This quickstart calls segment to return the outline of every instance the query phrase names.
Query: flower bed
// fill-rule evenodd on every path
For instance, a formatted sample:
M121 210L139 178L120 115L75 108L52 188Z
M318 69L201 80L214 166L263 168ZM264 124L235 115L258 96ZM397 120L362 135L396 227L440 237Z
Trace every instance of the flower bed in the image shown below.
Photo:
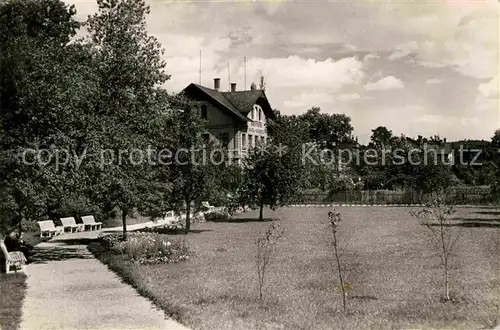
M168 225L153 227L147 227L139 230L139 232L149 233L153 233L169 235L185 234L185 228L183 224L172 224Z
M163 234L154 233L136 232L138 233L129 233L127 241L122 241L122 234L113 234L102 237L102 241L105 246L115 253L127 255L133 261L140 264L176 263L189 259L188 249L184 242L180 240L172 240Z

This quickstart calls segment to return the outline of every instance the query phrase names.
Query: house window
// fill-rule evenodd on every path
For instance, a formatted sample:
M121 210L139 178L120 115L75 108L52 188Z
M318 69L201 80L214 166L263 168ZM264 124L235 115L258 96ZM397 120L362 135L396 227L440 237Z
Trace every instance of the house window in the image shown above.
M248 142L249 148L253 148L253 135L249 134L248 137Z
M242 149L246 149L247 147L247 135L244 133L242 133Z
M203 104L201 107L201 116L203 119L207 119L207 106Z
M219 133L219 138L218 138L220 142L223 147L228 147L229 143L229 134L227 133Z
M258 118L260 122L262 119L261 120L262 116L262 111L259 107L258 112Z

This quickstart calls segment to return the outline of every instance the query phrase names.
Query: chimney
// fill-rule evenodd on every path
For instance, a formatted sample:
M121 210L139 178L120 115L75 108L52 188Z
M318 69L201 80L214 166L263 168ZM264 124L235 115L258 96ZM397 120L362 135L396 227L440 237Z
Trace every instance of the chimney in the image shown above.
M220 78L214 78L214 89L218 91L220 87Z
M231 92L235 92L236 90L236 88L237 84L235 83L231 83Z

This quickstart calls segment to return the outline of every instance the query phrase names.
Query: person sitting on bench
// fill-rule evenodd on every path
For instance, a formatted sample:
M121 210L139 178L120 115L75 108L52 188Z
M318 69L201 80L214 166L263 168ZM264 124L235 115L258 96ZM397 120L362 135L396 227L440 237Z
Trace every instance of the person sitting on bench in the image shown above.
M4 240L4 242L6 247L9 252L16 251L20 251L24 254L26 258L28 263L30 262L31 252L32 248L34 247L30 245L21 240L20 237L19 233L16 231L12 231Z

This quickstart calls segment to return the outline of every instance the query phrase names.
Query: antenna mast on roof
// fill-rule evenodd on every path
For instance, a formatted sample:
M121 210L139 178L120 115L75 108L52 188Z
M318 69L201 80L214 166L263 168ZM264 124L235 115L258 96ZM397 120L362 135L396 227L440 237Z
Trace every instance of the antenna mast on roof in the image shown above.
M247 88L247 75L246 60L247 60L245 55L244 60L244 90L248 89Z
M200 48L199 61L199 83L201 86L201 80L202 64L202 57L201 50Z
M230 71L230 62L228 62L228 87L229 87L228 91L232 90L231 89L230 84L231 84Z

